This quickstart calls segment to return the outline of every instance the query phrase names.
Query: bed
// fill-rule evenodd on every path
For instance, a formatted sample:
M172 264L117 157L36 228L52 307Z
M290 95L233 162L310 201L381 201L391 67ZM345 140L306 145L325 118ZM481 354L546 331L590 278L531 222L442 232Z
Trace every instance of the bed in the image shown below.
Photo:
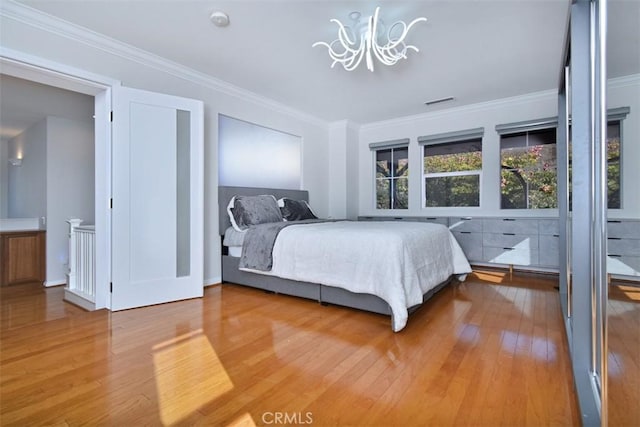
M268 195L278 200L308 201L308 191L299 190L220 186L218 190L219 206L219 228L222 239L222 282L244 285L271 292L311 299L324 304L334 304L391 316L392 331L398 332L405 327L410 313L454 279L463 280L471 268L456 240L447 228L439 224L395 222L319 221L314 220L286 221L269 220L267 224L255 224L239 228L234 219L233 206L237 215L244 208L237 201L245 202ZM253 249L258 241L262 241L265 230L276 235L265 247L273 250ZM252 251L259 254L268 251L267 258L256 261L251 258ZM242 234L239 244L236 237Z

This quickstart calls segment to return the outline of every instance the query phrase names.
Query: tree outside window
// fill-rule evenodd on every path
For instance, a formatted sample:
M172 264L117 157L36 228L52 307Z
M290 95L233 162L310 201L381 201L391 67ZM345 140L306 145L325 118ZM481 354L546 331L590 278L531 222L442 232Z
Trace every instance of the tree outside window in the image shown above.
M503 135L501 139L501 209L534 209L557 208L557 184L556 127L546 129ZM608 207L613 209L620 208L620 121L611 121L608 126L607 153L607 164ZM569 150L570 201L571 199L571 150Z
M607 135L607 176L608 198L608 208L613 209L620 209L621 207L620 187L621 177L620 159L621 151L620 135L621 125L620 121L608 122Z
M480 178L482 167L482 138L477 139L428 145L424 145L424 175L425 207L464 207L480 205Z
M556 150L556 132L555 128L504 135L501 139L501 209L537 209L557 207L557 173Z

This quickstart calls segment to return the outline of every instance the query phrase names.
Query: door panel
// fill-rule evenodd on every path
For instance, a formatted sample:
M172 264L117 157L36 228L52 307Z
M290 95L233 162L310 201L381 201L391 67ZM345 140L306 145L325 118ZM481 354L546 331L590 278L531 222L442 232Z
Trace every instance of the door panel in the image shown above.
M202 247L203 213L203 109L200 101L120 87L114 94L113 151L112 189L113 197L112 222L112 311L202 296L203 292L203 251Z

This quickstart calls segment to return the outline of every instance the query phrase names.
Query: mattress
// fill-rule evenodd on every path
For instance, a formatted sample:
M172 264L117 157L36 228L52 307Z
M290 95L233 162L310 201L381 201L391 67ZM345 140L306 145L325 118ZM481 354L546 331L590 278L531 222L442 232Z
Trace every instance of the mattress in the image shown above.
M401 330L407 324L408 308L422 303L423 295L453 275L463 276L471 272L471 268L459 245L447 227L439 224L399 222L361 222L341 221L315 224L293 225L282 229L274 243L272 268L269 272L249 270L245 271L274 275L282 278L342 288L351 292L373 294L387 302L392 309L395 331Z

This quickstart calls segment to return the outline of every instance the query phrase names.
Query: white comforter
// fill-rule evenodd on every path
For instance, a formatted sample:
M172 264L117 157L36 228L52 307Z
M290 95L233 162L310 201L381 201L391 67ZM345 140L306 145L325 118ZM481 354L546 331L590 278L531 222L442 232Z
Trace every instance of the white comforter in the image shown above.
M391 307L394 319L393 326L396 332L404 328L407 322L409 307L422 303L423 294L444 281L453 274L464 275L471 272L471 268L462 250L448 228L440 224L397 222L356 222L344 221L290 226L283 229L276 239L273 251L273 266L271 274L284 278L344 288L352 292L373 294L385 300Z

